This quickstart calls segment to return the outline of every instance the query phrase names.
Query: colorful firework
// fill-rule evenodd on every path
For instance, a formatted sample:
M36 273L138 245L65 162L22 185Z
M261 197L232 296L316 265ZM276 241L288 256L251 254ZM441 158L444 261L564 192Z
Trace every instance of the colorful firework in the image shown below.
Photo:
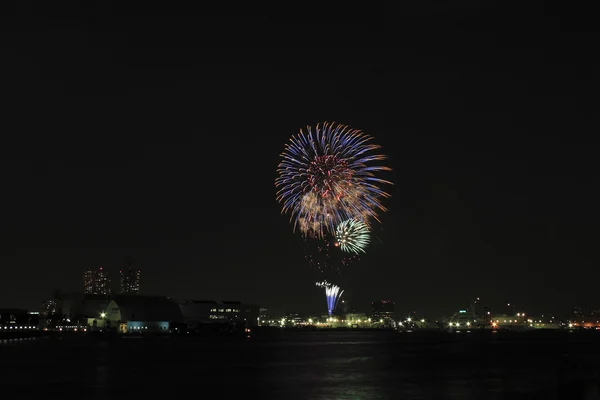
M321 126L317 125L314 130L310 127L291 138L282 155L282 160L277 169L278 175L274 183L278 189L277 199L283 206L282 213L289 213L291 219L304 235L312 234L322 238L327 231L335 235L335 226L348 219L367 221L371 218L377 220L377 211L386 211L380 199L390 196L378 186L392 183L375 175L382 171L390 171L388 167L377 164L387 158L375 152L381 147L370 142L373 138L360 131L335 123L325 123Z
M336 235L337 243L342 251L358 254L366 252L366 248L370 242L369 227L364 222L353 219L349 219L339 224L336 229Z
M317 282L316 285L325 289L326 298L329 316L331 316L337 307L337 305L344 291L337 285L333 285L326 281L321 282Z

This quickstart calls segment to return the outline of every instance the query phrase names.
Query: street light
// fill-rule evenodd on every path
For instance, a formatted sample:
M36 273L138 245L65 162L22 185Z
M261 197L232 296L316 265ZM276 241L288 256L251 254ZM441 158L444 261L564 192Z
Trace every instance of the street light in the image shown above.
M100 314L101 318L105 318L106 317L106 313L104 312L103 312Z

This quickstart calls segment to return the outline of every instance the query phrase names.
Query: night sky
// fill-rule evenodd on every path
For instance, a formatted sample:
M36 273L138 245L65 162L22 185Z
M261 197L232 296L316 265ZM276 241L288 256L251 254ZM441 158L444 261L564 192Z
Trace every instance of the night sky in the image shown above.
M1 13L2 89L3 97L1 158L2 218L0 225L0 307L35 308L55 290L82 290L83 269L105 266L115 283L125 255L131 255L142 272L141 292L185 299L239 299L277 311L326 312L324 295L313 283L323 277L306 265L298 238L275 199L276 168L285 142L303 126L334 120L373 135L390 159L395 184L374 243L362 260L343 271L338 280L352 306L367 312L373 299L393 299L399 311L439 316L462 307L477 296L493 308L510 299L520 310L566 312L575 305L598 307L598 205L596 169L598 66L595 59L598 37L577 14L540 5L518 10L502 9L491 2L464 1L452 9L425 1L403 9L296 10L264 9L206 10L165 9L166 5L131 11L105 1L90 7L20 4Z

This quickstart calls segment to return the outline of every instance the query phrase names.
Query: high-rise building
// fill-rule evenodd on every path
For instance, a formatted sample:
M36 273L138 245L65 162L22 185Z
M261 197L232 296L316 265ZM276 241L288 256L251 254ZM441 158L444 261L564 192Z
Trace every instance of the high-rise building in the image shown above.
M471 304L472 312L476 317L481 317L483 314L483 308L481 300L478 296Z
M108 273L101 267L96 271L89 269L84 272L84 294L103 295L107 295L111 294L110 281L108 277Z
M93 294L94 290L95 282L94 276L95 278L95 271L89 269L84 272L84 293L87 294Z
M40 313L41 316L46 318L53 315L53 314L57 312L57 301L55 300L47 300L42 303Z
M376 320L379 319L393 319L395 314L394 307L395 303L391 301L387 300L383 300L377 301L372 302L372 318Z
M133 268L131 264L124 270L120 270L120 294L139 294L140 286L140 271Z

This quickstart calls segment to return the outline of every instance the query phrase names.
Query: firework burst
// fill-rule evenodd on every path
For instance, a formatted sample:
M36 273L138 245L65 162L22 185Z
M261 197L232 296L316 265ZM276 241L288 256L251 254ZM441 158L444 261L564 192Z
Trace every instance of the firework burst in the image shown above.
M316 285L317 286L325 289L326 298L329 316L331 316L337 307L337 305L344 291L337 285L333 285L326 281L321 282L317 282Z
M390 171L388 167L379 165L386 157L377 153L380 146L371 143L372 138L360 131L335 123L325 123L317 126L314 130L310 127L292 137L281 156L282 160L277 169L278 175L274 183L278 189L277 200L283 207L282 212L290 214L290 218L303 234L321 237L328 231L334 234L336 226L345 220L352 219L367 221L371 218L377 220L377 211L386 211L380 199L390 196L378 186L392 183L375 176L382 171Z
M337 243L342 251L358 254L366 252L366 248L370 242L369 227L364 222L353 219L349 219L339 224L336 229L336 235Z

